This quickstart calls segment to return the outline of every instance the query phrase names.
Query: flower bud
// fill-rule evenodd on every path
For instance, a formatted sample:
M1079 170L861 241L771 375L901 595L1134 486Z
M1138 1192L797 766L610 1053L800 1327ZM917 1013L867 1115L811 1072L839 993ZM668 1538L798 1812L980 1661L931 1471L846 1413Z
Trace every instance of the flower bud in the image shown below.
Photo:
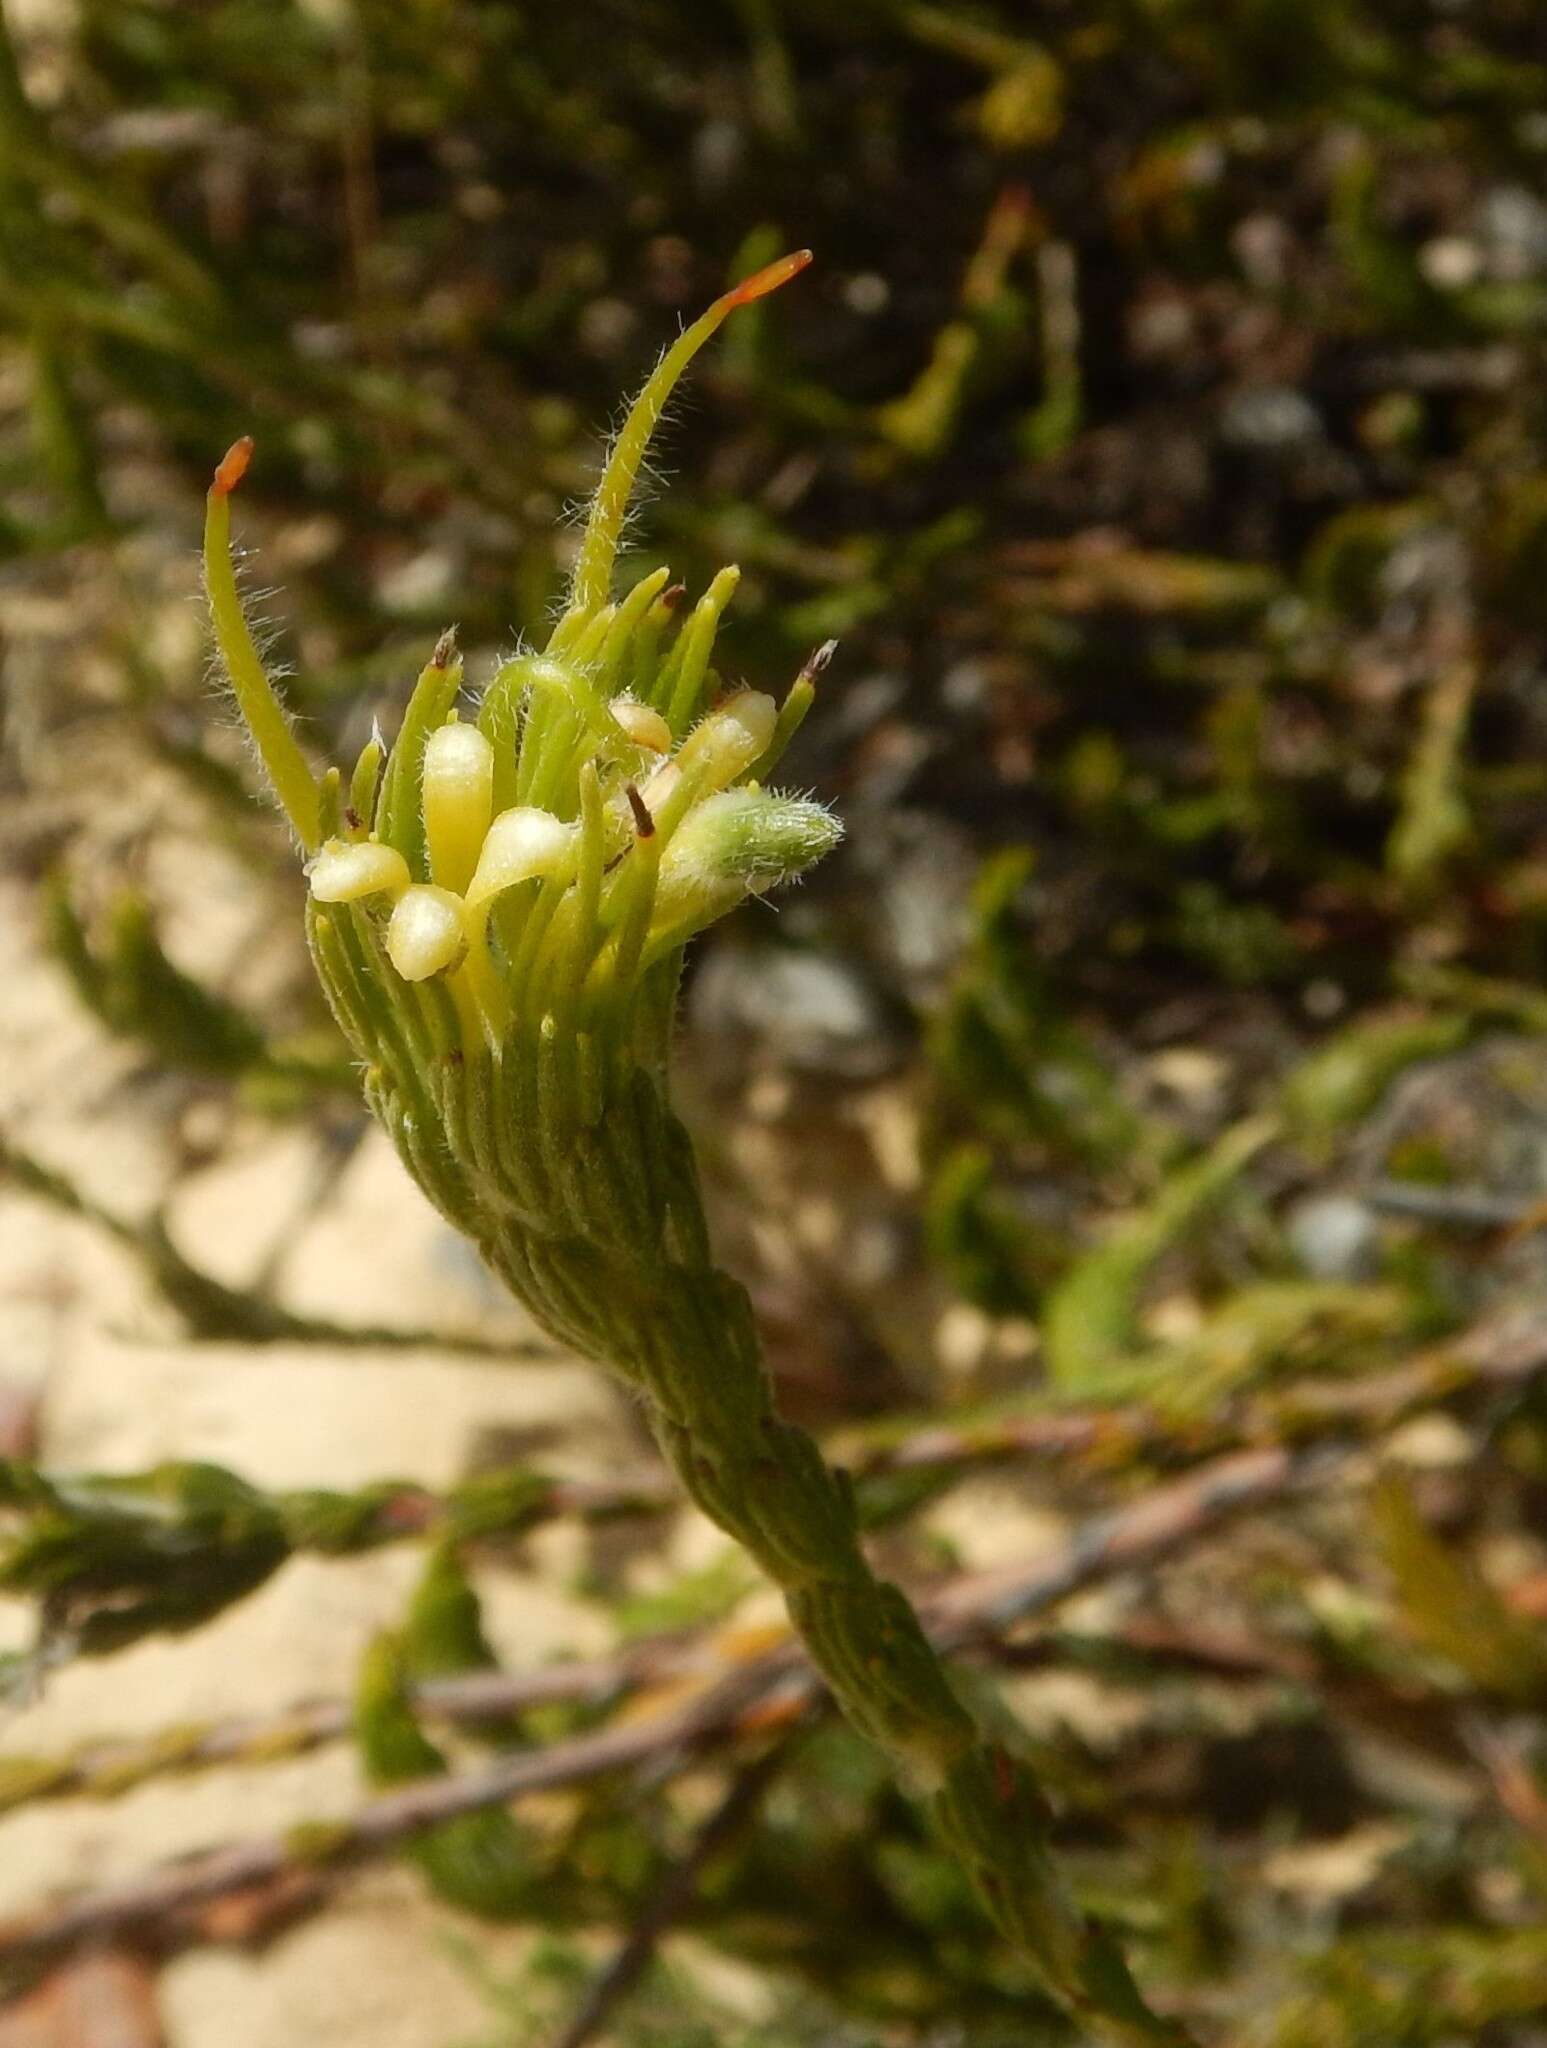
M469 909L478 909L497 893L522 881L559 874L573 859L579 827L561 820L548 811L530 806L516 806L502 813L489 827L467 894Z
M629 696L617 696L611 702L608 710L631 742L656 754L668 754L672 743L671 729L660 712Z
M394 969L407 981L416 982L455 968L467 951L462 900L452 892L437 886L418 884L409 888L398 902L388 926L385 945Z
M492 815L494 755L490 742L476 726L452 721L432 731L425 744L423 768L423 815L432 881L445 889L464 891L473 876Z
M813 801L746 787L715 794L691 810L677 829L662 859L651 936L653 942L677 943L728 910L747 892L759 892L794 878L832 849L842 832L832 813Z
M766 752L774 732L778 710L773 698L760 692L742 691L705 717L685 740L676 758L683 773L698 790L720 790L752 766Z
M349 903L384 891L397 900L410 885L411 878L405 859L395 848L372 841L349 842L330 838L306 867L313 899L325 903Z

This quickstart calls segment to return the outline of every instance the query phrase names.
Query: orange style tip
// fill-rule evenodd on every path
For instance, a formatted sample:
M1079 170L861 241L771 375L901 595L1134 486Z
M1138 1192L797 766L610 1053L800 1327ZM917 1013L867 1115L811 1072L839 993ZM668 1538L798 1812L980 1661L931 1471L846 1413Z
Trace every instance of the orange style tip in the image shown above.
M232 444L215 470L211 486L211 495L223 497L229 494L243 478L249 466L254 449L252 436L243 436Z
M726 312L761 298L778 289L806 268L814 260L811 249L802 249L786 255L767 265L744 280L719 301Z

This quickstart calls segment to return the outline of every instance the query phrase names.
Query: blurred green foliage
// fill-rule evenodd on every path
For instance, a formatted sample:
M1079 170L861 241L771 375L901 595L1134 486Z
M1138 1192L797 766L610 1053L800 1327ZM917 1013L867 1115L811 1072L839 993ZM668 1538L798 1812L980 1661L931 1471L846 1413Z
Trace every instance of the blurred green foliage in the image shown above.
M440 1542L431 1551L400 1631L378 1637L365 1652L356 1692L356 1732L363 1763L372 1783L388 1786L446 1773L447 1756L422 1732L407 1691L415 1680L492 1668L496 1660L483 1631L479 1602L452 1545ZM436 1893L451 1904L488 1919L531 1917L544 1879L531 1844L508 1812L495 1808L457 1817L416 1838L408 1852Z

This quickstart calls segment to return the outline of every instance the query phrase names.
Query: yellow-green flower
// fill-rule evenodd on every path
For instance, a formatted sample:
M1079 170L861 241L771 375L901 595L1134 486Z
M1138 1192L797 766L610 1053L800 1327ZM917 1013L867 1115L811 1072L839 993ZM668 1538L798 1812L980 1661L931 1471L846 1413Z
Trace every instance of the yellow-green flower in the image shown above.
M629 999L642 976L745 895L796 876L835 844L840 827L820 804L766 790L764 781L810 704L815 660L780 706L748 689L707 705L715 631L739 573L724 569L684 620L663 567L614 602L610 585L623 522L647 443L679 375L732 309L782 284L808 261L804 251L770 266L719 300L666 354L624 422L595 495L565 610L541 652L521 652L500 666L477 705L462 713L462 664L448 632L419 678L391 753L373 736L344 791L338 776L316 778L265 674L248 630L230 560L229 497L250 461L251 442L237 442L219 467L207 501L206 578L218 644L243 716L273 787L305 850L313 903L356 910L403 983L441 982L455 1004L464 1051L500 1044L516 1023L559 1014L590 1021ZM363 1037L324 960L324 976L345 1029L366 1058L378 1049Z

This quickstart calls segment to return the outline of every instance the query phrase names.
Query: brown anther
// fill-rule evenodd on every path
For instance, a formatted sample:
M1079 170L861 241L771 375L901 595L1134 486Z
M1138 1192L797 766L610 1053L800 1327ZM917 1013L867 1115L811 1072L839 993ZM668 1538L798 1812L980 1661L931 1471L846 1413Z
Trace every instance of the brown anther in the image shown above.
M837 638L830 638L815 649L807 659L801 671L801 678L807 680L814 680L825 672L830 665L839 645Z
M655 822L637 789L631 782L623 786L634 818L637 837L642 841L653 837L656 829Z
M674 611L686 593L686 583L674 583L663 589L656 601L668 611Z
M450 666L456 657L457 647L457 627L453 625L445 629L437 640L431 659L431 667L444 670Z
M253 437L244 435L232 444L215 470L210 489L213 496L226 497L241 480L247 471L254 449Z

